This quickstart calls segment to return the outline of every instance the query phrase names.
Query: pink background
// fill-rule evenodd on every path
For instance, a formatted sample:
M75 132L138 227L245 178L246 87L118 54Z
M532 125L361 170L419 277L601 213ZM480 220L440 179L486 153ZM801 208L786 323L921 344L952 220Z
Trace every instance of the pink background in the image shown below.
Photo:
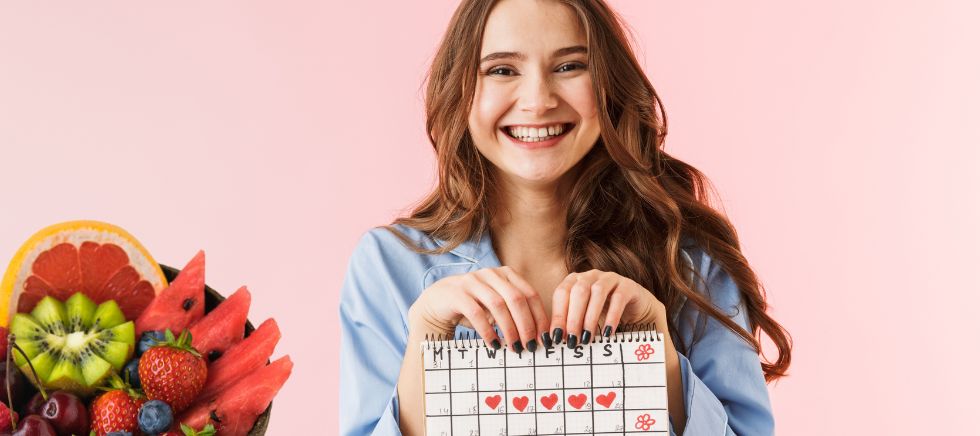
M269 434L290 434L319 425L323 434L336 431L337 393L338 292L350 252L363 230L385 223L422 196L433 185L433 155L424 135L420 83L456 1L317 2L93 3L6 2L0 5L0 260L4 265L24 238L47 224L86 217L120 224L139 237L160 262L180 267L200 248L208 253L208 283L226 293L245 283L253 292L252 321L275 316L285 334L274 356L290 354L297 367L276 401ZM792 375L770 388L781 435L959 433L975 424L974 393L979 392L976 264L980 217L980 100L977 7L964 2L755 2L757 3L611 1L636 31L642 63L665 102L670 122L667 150L705 171L718 187L727 212L739 230L745 253L767 286L773 314L795 336Z

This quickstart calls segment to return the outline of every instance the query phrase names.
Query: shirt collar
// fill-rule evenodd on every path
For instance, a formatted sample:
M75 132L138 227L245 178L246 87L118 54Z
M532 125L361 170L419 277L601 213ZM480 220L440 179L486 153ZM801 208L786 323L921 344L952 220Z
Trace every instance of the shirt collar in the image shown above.
M489 227L483 232L470 239L463 242L451 250L450 252L472 263L483 263L487 266L499 266L499 261L494 252ZM449 244L445 241L437 238L433 238L437 244L444 247Z

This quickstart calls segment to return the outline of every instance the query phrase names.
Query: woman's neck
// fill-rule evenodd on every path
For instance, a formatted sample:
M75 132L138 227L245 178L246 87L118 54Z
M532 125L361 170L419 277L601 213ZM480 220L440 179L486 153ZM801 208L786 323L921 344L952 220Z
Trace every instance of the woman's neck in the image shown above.
M567 199L570 193L566 185L541 186L535 187L518 185L504 181L499 186L495 200L494 214L491 224L491 233L495 250L501 263L521 271L528 271L545 266L564 265L564 246L567 234L566 216L567 212Z

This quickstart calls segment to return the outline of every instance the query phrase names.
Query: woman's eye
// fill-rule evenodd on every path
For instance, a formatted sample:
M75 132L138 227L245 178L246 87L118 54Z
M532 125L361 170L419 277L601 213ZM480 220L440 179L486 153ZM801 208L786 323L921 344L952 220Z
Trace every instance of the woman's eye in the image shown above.
M573 71L565 68L567 67L571 67L579 69L583 69L586 66L580 63L567 63L558 68L559 72L569 71Z
M496 67L487 71L486 75L502 75L500 74L494 74L497 72L512 72L514 71L509 68L503 67ZM501 74L507 76L511 75L513 74Z

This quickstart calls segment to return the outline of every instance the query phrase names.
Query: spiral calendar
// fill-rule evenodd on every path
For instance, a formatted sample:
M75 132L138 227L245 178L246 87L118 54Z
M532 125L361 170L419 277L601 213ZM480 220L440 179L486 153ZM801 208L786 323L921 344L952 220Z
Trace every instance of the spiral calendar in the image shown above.
M513 352L506 349L494 350L477 338L462 337L423 341L426 434L438 436L481 435L622 435L640 433L669 434L663 334L651 329L618 333L572 349L562 344L539 348L534 352Z

